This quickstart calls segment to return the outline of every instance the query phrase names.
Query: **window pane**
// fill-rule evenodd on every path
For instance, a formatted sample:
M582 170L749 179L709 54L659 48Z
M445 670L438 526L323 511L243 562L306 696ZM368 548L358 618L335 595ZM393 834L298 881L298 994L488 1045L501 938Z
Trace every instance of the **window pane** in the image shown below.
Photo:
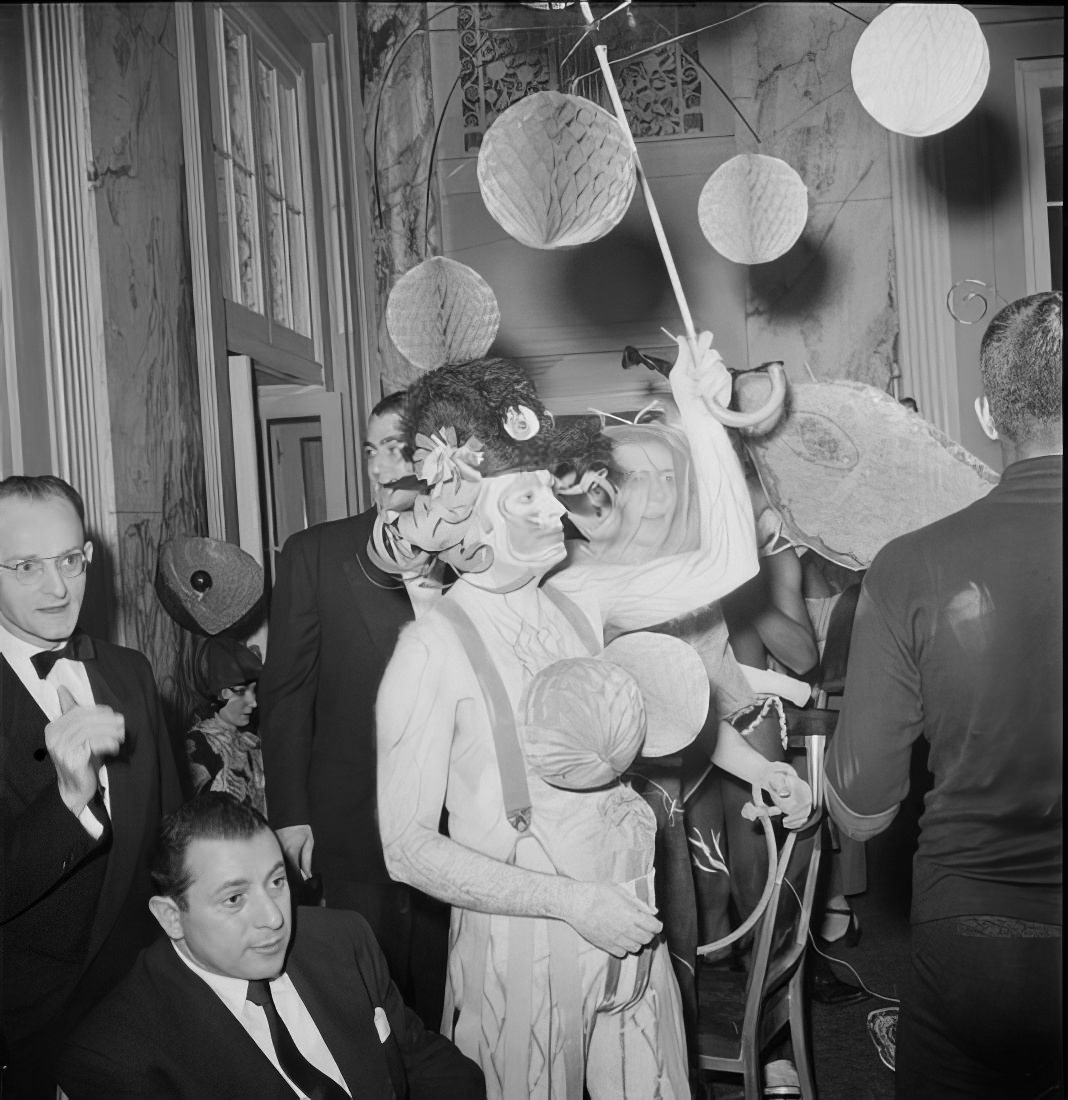
M239 300L234 277L234 268L231 244L231 224L233 220L231 214L234 203L233 191L229 179L230 159L221 151L216 148L214 157L217 210L218 208L220 260L223 282L223 296L232 301Z
M260 152L264 186L269 193L280 199L283 195L279 151L277 96L277 76L275 70L259 59L257 65L258 76Z
M255 312L263 313L260 267L260 244L249 88L249 45L247 37L224 18L224 35L226 82L226 102L230 141L229 151L232 165L233 217L238 265L235 300Z
M1059 205L1047 207L1051 268L1051 288L1056 291L1062 291L1063 275L1062 269L1063 261L1063 207Z
M287 86L279 86L279 115L284 178L284 192L288 214L289 248L288 252L292 309L292 327L304 335L311 336L311 317L303 175L301 169L300 117L296 88Z
M233 174L234 196L234 210L238 257L239 296L237 300L251 310L263 313L260 295L259 232L254 179L251 174L235 165Z
M250 111L247 74L248 44L247 37L236 30L229 22L224 20L224 35L226 64L227 104L230 127L230 152L236 161L248 169L251 162L251 128L248 117Z
M289 296L289 281L287 255L285 206L282 200L269 195L267 199L268 216L267 223L267 250L272 319L290 328L294 327L292 320Z
M1044 87L1040 89L1040 100L1043 130L1043 141L1045 157L1047 202L1063 201L1063 86L1058 87Z
M310 296L305 234L305 221L303 216L290 212L288 217L292 259L291 274L293 317L292 328L306 336L311 337Z

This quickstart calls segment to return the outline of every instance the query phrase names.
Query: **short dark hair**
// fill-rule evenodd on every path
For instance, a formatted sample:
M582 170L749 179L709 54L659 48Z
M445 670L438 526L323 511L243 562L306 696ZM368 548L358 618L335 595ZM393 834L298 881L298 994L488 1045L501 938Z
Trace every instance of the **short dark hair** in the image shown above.
M1004 308L993 318L981 341L980 368L983 388L997 432L1014 443L1057 441L1062 423L1062 296L1060 292L1045 292L1019 299Z
M368 418L393 414L403 416L407 398L407 390L400 390L383 397L370 411Z
M264 831L271 831L268 822L258 810L225 792L207 791L199 794L161 821L149 862L149 871L157 894L173 898L181 909L186 909L186 893L192 881L186 861L186 854L193 841L200 839L248 840Z
M52 474L35 476L13 475L0 481L0 501L7 499L19 499L39 501L54 498L62 499L68 502L76 512L84 530L85 524L85 510L81 495L66 481Z

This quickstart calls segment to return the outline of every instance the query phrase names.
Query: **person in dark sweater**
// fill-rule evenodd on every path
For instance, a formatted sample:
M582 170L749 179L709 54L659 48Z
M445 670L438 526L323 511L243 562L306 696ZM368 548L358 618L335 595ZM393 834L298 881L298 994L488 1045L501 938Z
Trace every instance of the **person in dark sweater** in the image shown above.
M896 1050L896 1094L909 1100L1054 1096L1061 1070L1063 653L1062 494L1062 294L1045 293L1018 300L995 316L982 340L980 363L983 391L975 406L983 428L1002 448L1005 466L1001 481L986 497L954 515L890 542L876 557L865 578L854 624L844 706L828 755L827 794L831 815L846 833L863 840L889 826L907 792L911 747L922 735L928 742L933 788L926 798L913 874L911 984L903 997Z

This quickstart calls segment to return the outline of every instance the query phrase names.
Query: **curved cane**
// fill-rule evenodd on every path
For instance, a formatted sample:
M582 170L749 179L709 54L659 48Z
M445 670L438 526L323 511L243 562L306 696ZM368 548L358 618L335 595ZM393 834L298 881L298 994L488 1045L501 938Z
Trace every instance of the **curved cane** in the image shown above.
M766 371L771 387L769 397L759 409L743 412L727 409L715 402L705 402L710 412L727 427L742 428L752 427L778 415L784 401L786 389L786 377L782 363L772 362L742 373ZM624 369L641 364L665 377L669 377L673 364L653 356L644 353L629 345L624 348L622 365ZM669 338L674 339L666 330L662 330Z
M713 401L705 402L711 414L724 426L735 428L747 428L754 427L778 415L783 406L786 390L786 378L783 366L779 364L773 364L768 367L768 375L771 386L769 397L759 409L746 412L737 411L726 408Z
M716 952L738 940L748 933L758 921L770 901L778 872L780 860L784 869L788 864L796 838L796 832L789 833L780 858L778 851L768 808L764 803L761 787L755 782L752 786L753 803L745 806L742 812L747 819L759 818L764 832L768 855L768 876L760 898L752 911L742 924L722 938L711 943L697 947L697 955L704 956Z

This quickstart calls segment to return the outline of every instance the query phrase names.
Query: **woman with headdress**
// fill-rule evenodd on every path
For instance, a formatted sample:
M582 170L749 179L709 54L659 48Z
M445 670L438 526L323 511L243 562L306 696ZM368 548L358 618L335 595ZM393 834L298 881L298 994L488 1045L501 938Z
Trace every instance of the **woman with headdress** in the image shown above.
M696 1025L696 948L723 937L730 929L729 908L732 898L740 914L748 915L758 902L767 874L766 848L761 830L740 812L751 796L748 786L720 768L708 776L708 763L726 743L744 735L746 744L771 761L784 761L782 709L758 695L733 654L719 601L689 610L649 629L684 640L700 655L712 697L706 723L693 747L667 768L645 758L634 767L634 783L655 810L661 839L658 872L665 932L680 985L688 1026ZM701 540L694 465L686 433L663 420L661 411L643 410L632 422L607 423L605 433L612 442L611 462L605 465L605 483L572 510L571 519L584 539L568 543L571 565L641 563L693 550Z
M266 809L260 738L250 727L257 704L256 687L263 663L253 650L232 638L210 637L198 641L193 664L193 685L201 700L201 713L185 738L190 777L196 793L206 790L227 792L265 814Z
M541 843L536 787L516 731L516 716L535 680L556 662L599 654L605 634L635 631L721 597L755 571L752 519L741 475L724 433L705 407L730 382L705 333L693 353L684 344L671 383L696 452L702 535L694 550L634 566L576 567L547 577L565 557L557 481L606 446L600 436L557 429L519 368L495 359L430 371L409 390L409 432L417 471L428 488L413 510L382 524L374 544L380 559L402 574L426 551L440 556L460 574L452 590L402 634L383 680L378 702L379 812L386 861L392 875L453 904L453 927L444 1032L484 1068L489 1096L574 1097L624 1095L689 1098L678 989L663 944L654 945L620 1005L616 960L640 951L662 928L641 882L582 881L558 873L560 861L583 856ZM807 788L790 769L758 759L742 769L748 780L762 783L791 822L801 823L811 803ZM449 811L449 836L438 831L443 803Z

